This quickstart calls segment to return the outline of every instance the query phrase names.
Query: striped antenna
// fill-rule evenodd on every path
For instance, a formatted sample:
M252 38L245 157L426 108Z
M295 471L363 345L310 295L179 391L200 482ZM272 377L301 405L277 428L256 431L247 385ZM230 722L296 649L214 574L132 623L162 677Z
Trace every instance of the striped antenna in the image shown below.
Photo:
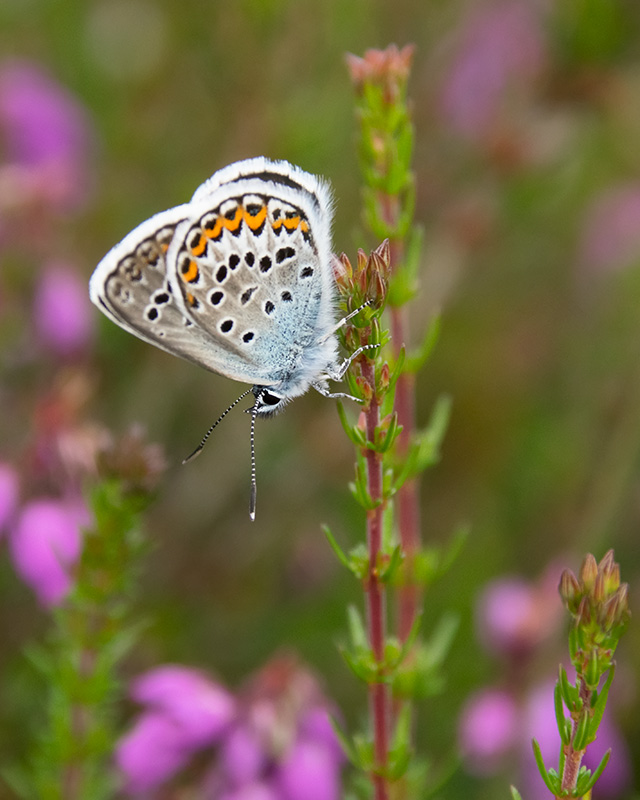
M182 462L182 464L186 464L198 456L204 447L211 433L230 411L243 399L252 392L252 389L248 389L235 400L220 416L216 421L208 430L195 450L187 457Z

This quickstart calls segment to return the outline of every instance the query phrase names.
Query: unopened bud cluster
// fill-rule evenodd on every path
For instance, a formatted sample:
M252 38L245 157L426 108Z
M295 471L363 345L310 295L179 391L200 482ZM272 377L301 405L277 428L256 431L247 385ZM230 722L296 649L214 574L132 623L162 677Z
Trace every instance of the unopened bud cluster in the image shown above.
M614 650L629 618L628 585L620 582L620 567L614 560L614 550L609 550L598 564L591 553L585 557L577 577L568 569L562 573L559 586L559 592L564 604L574 619L572 661L576 667L594 672L594 664L598 667L595 671L600 674L610 665Z

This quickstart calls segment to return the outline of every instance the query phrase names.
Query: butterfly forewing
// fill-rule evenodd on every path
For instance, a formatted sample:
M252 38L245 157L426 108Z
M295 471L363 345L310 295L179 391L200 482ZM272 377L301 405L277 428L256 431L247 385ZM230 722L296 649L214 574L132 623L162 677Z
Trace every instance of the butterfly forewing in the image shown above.
M277 174L263 171L259 176L252 174L218 186L211 193L200 190L201 200L192 203L193 217L177 230L168 257L168 270L180 292L184 313L230 351L240 354L256 384L283 380L295 372L307 348L318 339L324 320L323 308L332 305L332 293L324 288L315 228L328 227L315 195L300 187L274 182Z

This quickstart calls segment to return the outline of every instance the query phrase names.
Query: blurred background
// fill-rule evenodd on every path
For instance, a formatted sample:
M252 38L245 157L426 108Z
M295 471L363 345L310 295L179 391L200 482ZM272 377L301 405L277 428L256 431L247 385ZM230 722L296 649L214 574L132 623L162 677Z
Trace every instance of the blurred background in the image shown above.
M277 651L292 649L313 669L350 724L359 721L367 709L362 689L343 664L336 645L344 636L347 603L362 604L361 590L337 563L319 527L325 521L345 548L363 539L364 522L346 487L353 474L353 453L332 403L312 392L257 429L258 511L256 524L249 522L249 418L237 410L225 419L198 460L183 467L181 461L243 387L167 355L118 329L88 304L87 281L103 254L143 219L186 200L207 176L232 161L257 155L286 159L331 180L337 198L333 248L354 258L357 246L376 247L362 229L353 94L343 56L390 44L416 44L410 93L415 125L416 220L424 229L420 293L410 309L416 344L432 315L442 313L442 333L434 354L418 378L418 418L424 425L438 396L450 394L454 406L440 464L422 480L424 543L446 543L457 525L469 523L471 537L445 579L428 590L424 628L428 633L445 610L460 615L460 629L448 661L444 693L420 706L419 747L440 765L462 742L471 754L442 793L442 797L507 797L509 782L523 782L523 763L514 755L474 760L464 715L480 691L503 689L514 677L509 654L492 640L490 591L511 588L529 603L509 635L529 637L526 666L518 671L517 692L522 709L554 676L567 648L556 580L563 566L577 570L586 551L600 558L613 546L635 608L638 595L640 504L640 8L634 0L395 0L241 0L231 3L162 0L0 0L0 456L8 473L18 475L20 502L60 490L50 453L79 469L86 441L100 424L119 434L137 422L164 450L168 467L145 524L152 546L141 581L138 610L150 623L126 666L129 675L167 661L199 666L234 687ZM6 542L0 541L0 749L3 763L23 755L39 684L24 660L24 647L47 632L50 617L16 573ZM640 756L637 683L640 638L633 624L620 647L611 711L618 758L617 781L599 796L633 797L633 763Z

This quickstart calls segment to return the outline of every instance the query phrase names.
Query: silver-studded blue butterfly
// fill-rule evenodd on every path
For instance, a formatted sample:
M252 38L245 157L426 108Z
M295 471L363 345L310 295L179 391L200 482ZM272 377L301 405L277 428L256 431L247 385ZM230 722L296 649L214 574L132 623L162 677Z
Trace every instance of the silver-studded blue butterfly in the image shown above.
M254 430L256 416L269 416L312 387L327 397L350 397L329 391L327 380L341 380L356 354L340 362L335 332L348 318L336 322L336 302L331 250L332 196L327 182L290 164L260 157L237 162L218 171L197 189L191 201L153 216L133 230L100 261L90 281L90 298L113 322L142 339L219 374L253 385L212 426L190 458L200 452L211 431L233 406L248 394L253 394L251 434L252 476L251 518L255 518L255 479Z

